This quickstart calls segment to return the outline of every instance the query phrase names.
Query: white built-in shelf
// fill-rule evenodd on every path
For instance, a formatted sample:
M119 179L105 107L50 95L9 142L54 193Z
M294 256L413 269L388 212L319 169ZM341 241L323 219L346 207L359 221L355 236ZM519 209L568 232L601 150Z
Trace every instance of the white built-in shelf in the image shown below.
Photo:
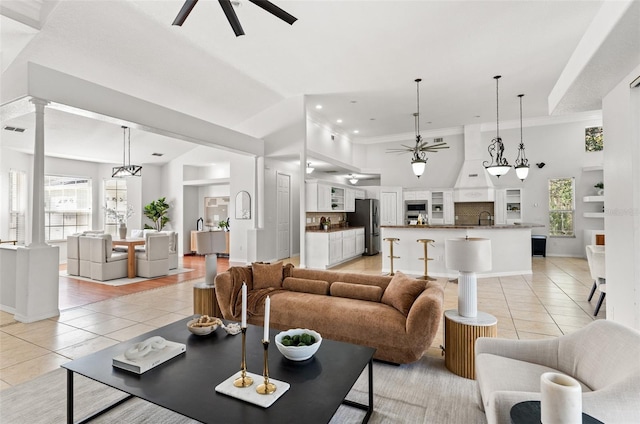
M601 165L596 165L594 166L586 166L582 168L583 173L584 172L595 171L603 171L603 166Z
M604 218L604 212L586 212L582 215L586 218Z
M583 202L604 202L604 196L584 196L583 198Z

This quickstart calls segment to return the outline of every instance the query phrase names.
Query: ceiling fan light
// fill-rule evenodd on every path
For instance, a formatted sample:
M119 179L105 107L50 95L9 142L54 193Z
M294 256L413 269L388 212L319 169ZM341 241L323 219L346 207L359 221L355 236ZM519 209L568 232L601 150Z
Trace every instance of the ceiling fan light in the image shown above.
M306 172L307 174L311 174L314 170L316 168L312 167L311 168L311 163L309 162L307 163Z
M422 159L413 159L411 163L414 174L419 178L424 172L426 167L426 160Z
M353 174L349 174L350 180L349 178L349 182L353 185L357 184L358 180L359 182L358 178L355 178Z
M486 166L485 168L489 174L498 177L498 178L503 175L507 174L511 167L507 165L496 165L492 166Z
M519 166L516 166L515 168L517 176L521 181L523 181L527 178L529 170L529 166L527 165L523 165Z

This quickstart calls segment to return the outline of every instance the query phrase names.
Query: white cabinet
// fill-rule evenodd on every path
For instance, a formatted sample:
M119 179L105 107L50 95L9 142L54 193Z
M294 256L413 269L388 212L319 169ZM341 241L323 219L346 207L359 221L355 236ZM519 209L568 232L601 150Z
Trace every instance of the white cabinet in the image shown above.
M380 225L397 225L397 206L398 192L386 192L382 191L380 195Z
M355 190L351 189L345 189L345 211L348 212L355 212L355 201L356 197Z
M583 202L588 203L598 203L597 209L601 209L600 210L584 212L582 217L589 218L604 218L604 196L583 196Z
M403 192L403 200L407 201L420 200L428 200L429 198L429 191L419 190L408 190Z
M356 235L355 234L356 242L356 249L355 254L358 256L363 254L365 250L364 231L364 229L356 229L358 230L354 230Z
M429 222L436 225L441 224L451 225L455 223L454 209L453 192L452 190L444 190L440 191L432 191L430 194L430 198L429 202L430 208L429 212L430 216Z
M338 263L342 260L343 255L342 232L335 232L329 234L329 265L332 265Z
M366 191L362 189L354 189L354 195L355 199L365 199L366 197Z
M512 189L497 189L495 192L494 215L494 224L507 224L522 223L522 189L518 188Z
M358 229L328 232L316 231L307 232L305 236L306 248L306 265L310 268L321 269L325 269L360 256L364 253L364 229L360 228Z
M356 237L355 230L351 230L347 231L342 231L342 259L350 258L356 256Z
M416 200L416 192L414 191L404 191L403 194L403 200L407 201L411 201Z
M310 212L326 212L331 211L331 187L328 185L315 182L308 182L306 185L306 210Z

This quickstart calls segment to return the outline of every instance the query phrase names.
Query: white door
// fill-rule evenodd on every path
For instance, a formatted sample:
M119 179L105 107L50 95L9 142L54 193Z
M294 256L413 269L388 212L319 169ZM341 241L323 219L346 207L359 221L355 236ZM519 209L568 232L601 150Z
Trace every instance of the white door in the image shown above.
M277 255L277 259L290 258L290 176L288 175L277 173Z

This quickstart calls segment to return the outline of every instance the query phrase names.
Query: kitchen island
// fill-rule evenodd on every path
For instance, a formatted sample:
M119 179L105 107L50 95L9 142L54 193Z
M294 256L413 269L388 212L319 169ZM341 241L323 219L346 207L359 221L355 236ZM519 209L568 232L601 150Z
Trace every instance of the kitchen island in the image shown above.
M308 268L323 269L327 269L361 256L364 251L364 227L332 227L330 229L324 230L307 228L305 236L306 248L306 264Z
M434 243L428 247L428 256L433 259L428 264L428 275L434 277L457 278L458 270L447 269L445 265L445 240L449 239L470 237L486 238L491 240L492 253L492 267L490 271L478 273L478 277L490 277L528 274L532 274L531 259L531 228L545 226L538 224L526 224L493 225L409 225L381 226L382 273L390 273L389 244L384 238L399 238L394 247L394 256L400 257L394 259L394 270L413 275L422 275L424 271L424 262L418 258L423 257L423 244L416 241L420 239L433 239Z

